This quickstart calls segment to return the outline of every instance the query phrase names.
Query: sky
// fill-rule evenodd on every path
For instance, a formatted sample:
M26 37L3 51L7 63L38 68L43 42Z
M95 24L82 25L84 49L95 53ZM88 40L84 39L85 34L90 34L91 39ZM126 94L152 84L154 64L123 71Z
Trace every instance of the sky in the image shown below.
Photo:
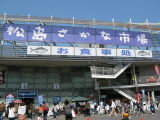
M160 0L0 0L0 14L4 14L5 13L9 15L26 15L30 14L32 16L44 16L49 17L49 16L65 18L71 18L89 20L96 19L94 20L107 21L112 21L112 18L114 18L116 23L117 22L129 22L130 19L132 19L132 22L145 22L147 18L149 22L154 23L159 23L160 21L160 13L159 15L160 9Z

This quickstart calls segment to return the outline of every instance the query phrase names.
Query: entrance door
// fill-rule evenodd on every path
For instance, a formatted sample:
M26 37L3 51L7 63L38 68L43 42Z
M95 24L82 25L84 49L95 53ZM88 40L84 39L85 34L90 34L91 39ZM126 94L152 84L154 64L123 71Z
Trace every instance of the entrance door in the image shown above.
M34 104L34 98L22 98L22 100L25 104L26 102L26 105L30 105L28 104L32 103Z

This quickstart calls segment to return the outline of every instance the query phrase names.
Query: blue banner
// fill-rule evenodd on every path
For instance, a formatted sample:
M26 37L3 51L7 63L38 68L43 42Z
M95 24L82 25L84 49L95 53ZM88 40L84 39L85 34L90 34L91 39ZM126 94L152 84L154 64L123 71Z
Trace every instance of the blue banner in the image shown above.
M133 34L132 33L134 32L122 31L116 31L116 44L119 45L124 45L129 46L134 45L133 38Z
M74 38L75 36L75 42L78 43L95 43L95 29L87 28L77 28L79 27L75 28L75 32L73 33L75 33Z
M17 93L17 98L33 98L37 97L38 93L38 91L34 91L22 90L18 90Z
M43 105L43 96L38 96L38 103L39 107L41 105Z
M51 42L51 26L46 26L38 25L40 26L36 25L29 25L28 40L28 41L32 41L45 42Z
M96 43L99 44L113 44L111 45L115 44L115 31L106 29L96 29Z
M4 38L2 39L6 40L19 41L27 41L27 37L28 25L19 25L11 24L7 24L4 26L4 30L3 34Z
M53 34L52 32L52 38L53 42L74 42L74 28L73 27L59 26L53 26L52 30Z
M92 28L73 27L67 26L54 26L34 25L23 25L17 24L19 25L11 24L5 24L4 28L3 37L4 40L19 41L24 41L43 42L51 42L78 43L104 44L113 45L132 46L151 46L151 35L150 33L140 32L134 32L119 30L100 29Z
M151 35L149 33L139 32L134 32L134 45L137 46L151 46Z
M142 93L142 99L144 103L146 100L145 93L145 89L141 89Z

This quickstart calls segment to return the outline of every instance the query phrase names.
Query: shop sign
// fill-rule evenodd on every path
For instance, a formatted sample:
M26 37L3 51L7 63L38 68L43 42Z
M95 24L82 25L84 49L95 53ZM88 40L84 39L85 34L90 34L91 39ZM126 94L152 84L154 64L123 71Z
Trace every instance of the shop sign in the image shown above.
M17 93L17 98L33 98L37 97L38 93L38 91L28 91L24 90L26 91L22 90L18 90Z

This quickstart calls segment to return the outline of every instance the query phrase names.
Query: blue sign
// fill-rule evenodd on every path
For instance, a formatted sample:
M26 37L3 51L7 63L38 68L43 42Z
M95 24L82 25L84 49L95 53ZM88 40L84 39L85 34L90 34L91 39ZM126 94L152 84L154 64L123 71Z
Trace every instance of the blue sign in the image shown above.
M151 35L149 33L139 32L134 32L134 45L137 46L150 46L151 44Z
M115 44L115 31L106 29L96 29L96 43L99 44L113 44L111 45Z
M95 29L87 28L77 28L79 27L75 28L75 33L74 38L75 36L75 42L78 43L95 43Z
M134 45L133 40L133 34L132 33L134 32L122 31L116 31L116 44L119 45L125 45L129 46L127 45L131 46L129 45Z
M53 32L52 37L52 41L55 42L74 42L74 28L73 27L59 26L53 26L52 31Z
M28 37L28 41L32 41L47 42L51 42L51 26L44 26L40 25L38 26L34 25L30 25L29 28Z
M39 106L43 104L43 96L38 96L38 104Z
M10 24L6 24L4 28L4 34L3 32L4 40L21 41L27 41L27 35L28 25L20 25Z
M61 97L60 96L57 96L53 97L53 102L56 103L62 102L61 101Z
M25 25L5 24L4 28L3 37L4 40L21 41L50 42L56 42L75 43L83 43L104 44L113 45L132 46L151 46L151 35L150 33L140 32L135 32L119 30L100 29L96 28L84 28L80 27L60 26L53 26L33 25Z
M37 97L38 93L38 91L34 91L24 90L18 90L17 93L17 98L33 98Z

